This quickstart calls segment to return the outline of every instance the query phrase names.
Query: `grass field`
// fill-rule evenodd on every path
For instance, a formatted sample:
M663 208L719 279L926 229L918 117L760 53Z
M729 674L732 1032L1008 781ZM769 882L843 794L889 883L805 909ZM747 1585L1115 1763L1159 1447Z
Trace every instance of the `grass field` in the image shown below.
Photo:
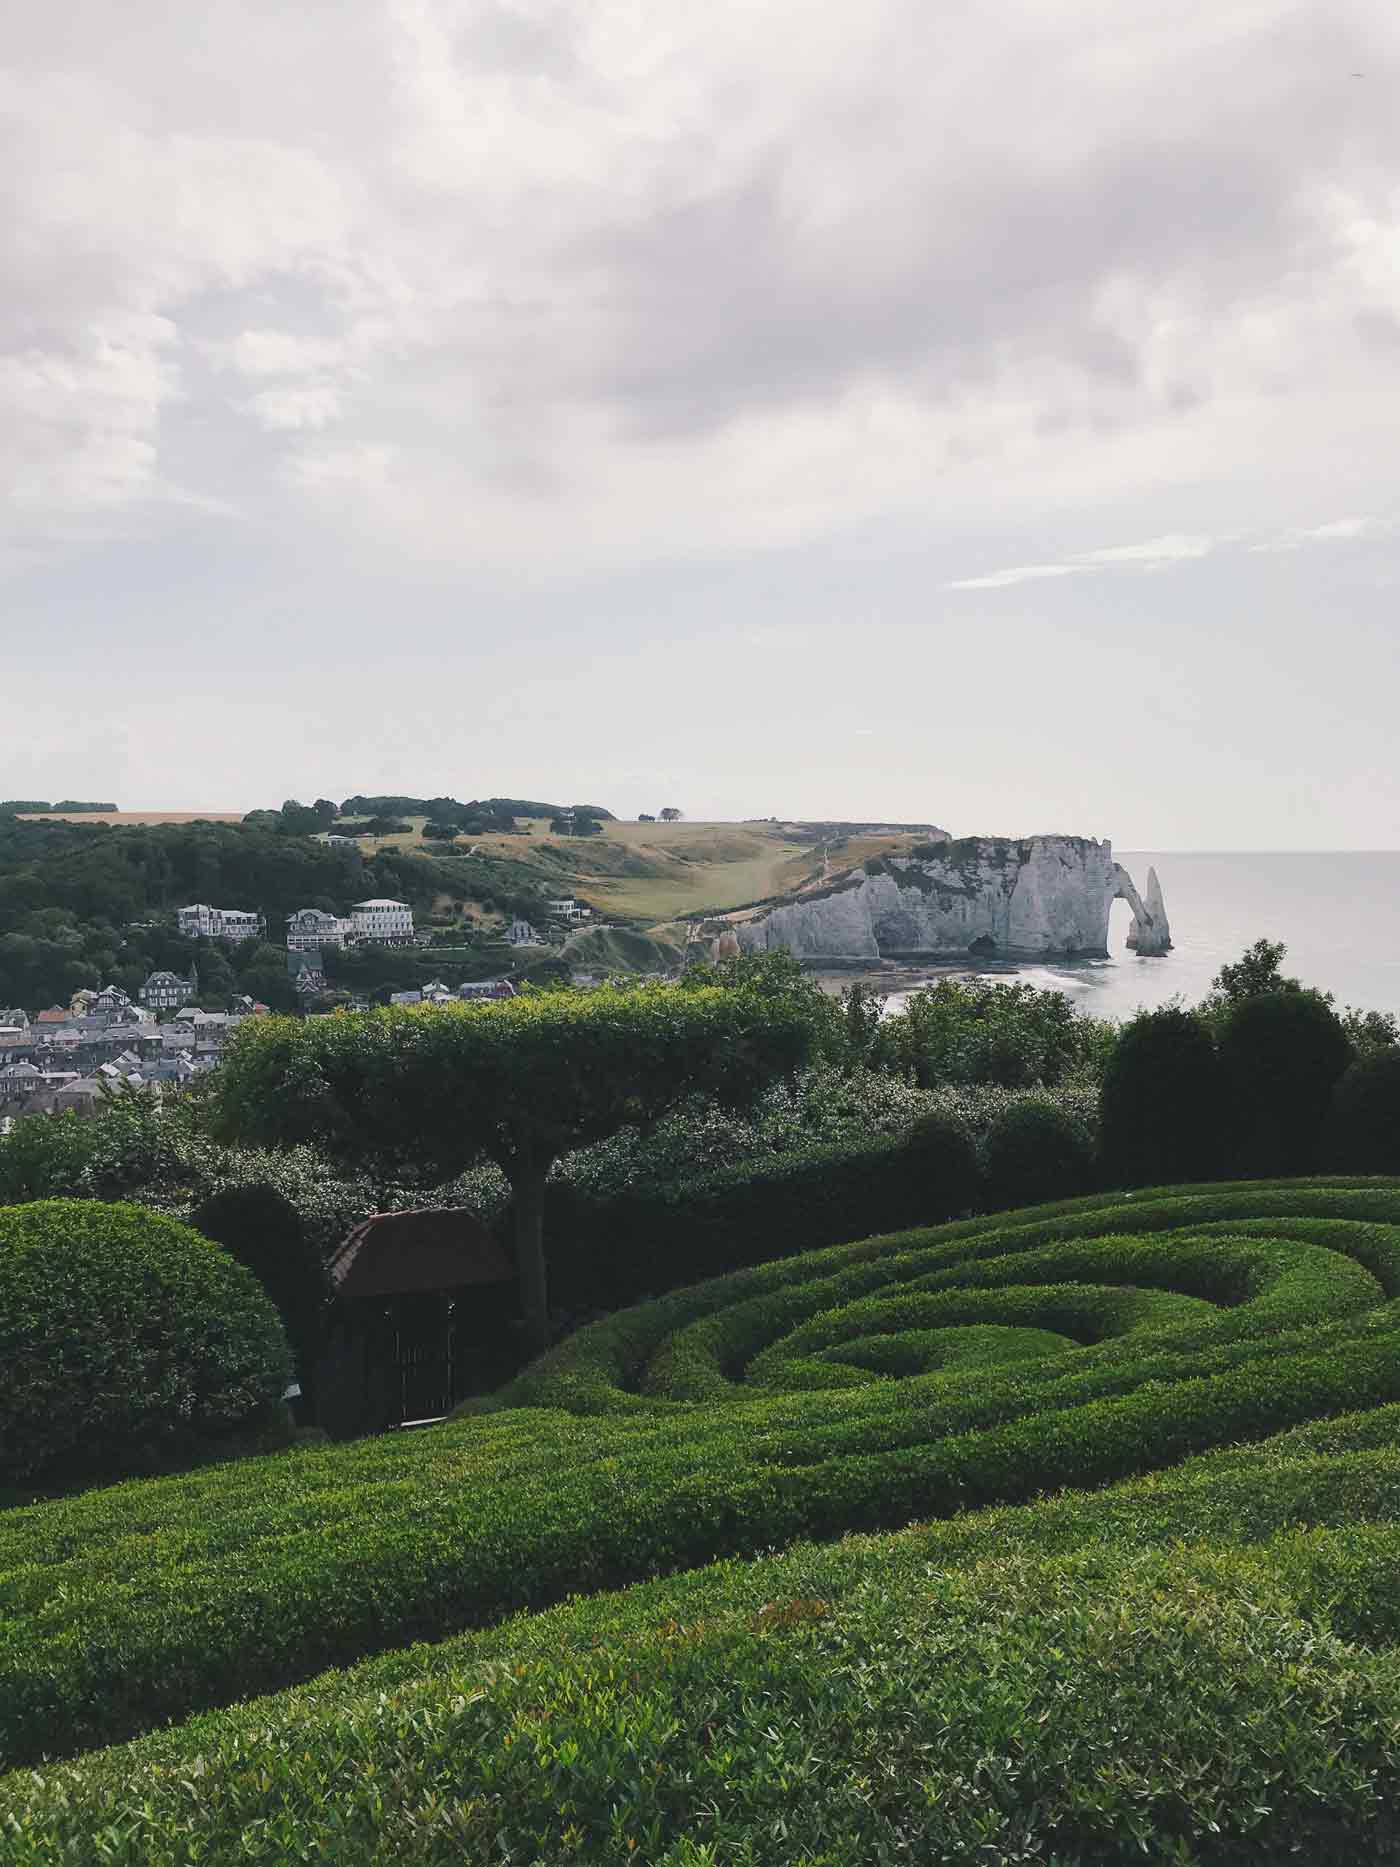
M776 826L703 822L671 824L607 823L600 835L584 839L553 837L544 822L533 824L531 836L479 838L482 849L534 864L550 887L569 891L600 911L656 923L707 909L721 910L799 886L821 870L820 856L811 845L792 841Z
M1163 1189L1037 1208L836 1247L699 1285L582 1329L475 1414L426 1432L266 1457L0 1512L0 1748L17 1772L0 1783L0 1852L7 1863L458 1862L644 1862L662 1867L978 1861L993 1867L1072 1867L1076 1863L1396 1862L1400 1841L1400 1182L1306 1181ZM137 1741L63 1764L43 1758L130 1737Z
M104 823L118 825L186 824L200 821L237 823L242 821L243 812L205 811L174 811L126 812L112 813L85 812L79 813L19 813L21 821L64 821L78 823Z

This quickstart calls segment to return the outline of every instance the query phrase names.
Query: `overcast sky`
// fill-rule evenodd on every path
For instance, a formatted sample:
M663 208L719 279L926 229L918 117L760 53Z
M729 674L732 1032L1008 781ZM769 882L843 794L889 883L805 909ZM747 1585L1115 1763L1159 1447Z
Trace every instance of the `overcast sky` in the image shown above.
M1400 609L1400 13L1391 0L1170 0L710 0L684 7L629 0L68 0L9 9L0 86L0 585L4 710L0 795L112 797L126 807L235 809L355 790L518 794L728 817L770 814L932 820L958 832L1077 831L1141 849L1400 846L1396 649Z

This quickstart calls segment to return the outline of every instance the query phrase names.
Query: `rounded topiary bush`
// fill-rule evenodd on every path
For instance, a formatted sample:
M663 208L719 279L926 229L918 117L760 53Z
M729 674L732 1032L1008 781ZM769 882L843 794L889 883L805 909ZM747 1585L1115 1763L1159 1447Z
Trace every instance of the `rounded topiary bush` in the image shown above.
M165 1450L217 1437L265 1417L285 1389L290 1367L287 1343L276 1310L250 1272L188 1226L134 1205L55 1199L0 1210L0 1481L23 1481L69 1473L123 1475Z
M1111 1188L1204 1180L1216 1178L1222 1169L1222 1126L1225 1108L1223 1071L1209 1030L1201 1018L1174 1005L1137 1017L1123 1029L1108 1061L1100 1093L1100 1156L1102 1181Z
M919 1222L932 1223L977 1210L981 1195L981 1178L976 1146L966 1125L951 1114L937 1111L924 1115L912 1126L901 1149Z
M1324 1131L1322 1157L1329 1170L1358 1173L1400 1174L1400 1047L1354 1062L1337 1081Z
M1320 1136L1335 1085L1354 1057L1343 1025L1326 1001L1313 992L1267 993L1243 1000L1232 1008L1220 1033L1220 1054L1227 1080L1234 1154L1232 1170L1243 1176L1305 1175L1316 1166Z
M1093 1189L1093 1147L1081 1124L1052 1101L1030 1098L1012 1103L995 1118L988 1133L985 1151L985 1204L994 1210L1078 1196Z

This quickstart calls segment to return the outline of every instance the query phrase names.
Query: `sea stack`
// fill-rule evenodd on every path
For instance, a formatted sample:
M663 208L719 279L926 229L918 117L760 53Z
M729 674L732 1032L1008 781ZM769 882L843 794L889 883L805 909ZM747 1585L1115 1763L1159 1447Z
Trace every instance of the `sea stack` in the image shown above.
M1127 945L1142 957L1163 955L1171 949L1172 943L1169 923L1158 876L1154 867L1149 867L1142 916L1135 914L1127 939Z

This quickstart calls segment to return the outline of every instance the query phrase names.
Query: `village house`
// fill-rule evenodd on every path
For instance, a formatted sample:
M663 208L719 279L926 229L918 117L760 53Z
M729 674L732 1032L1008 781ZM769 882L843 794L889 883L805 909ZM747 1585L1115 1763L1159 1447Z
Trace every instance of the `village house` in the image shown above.
M576 923L591 918L593 910L573 897L547 901L547 905L550 912L554 917L568 923Z
M261 914L245 910L213 907L207 904L194 904L177 909L177 922L180 932L188 938L221 938L237 941L262 938L265 934L265 921Z
M178 1010L198 997L197 977L184 978L170 971L155 971L150 974L139 990L140 1002L153 1011Z
M515 918L506 934L507 943L515 947L524 947L541 945L545 943L530 922L522 918Z
M322 947L343 948L354 929L351 921L315 908L301 908L288 917L286 942L289 953L318 953Z

